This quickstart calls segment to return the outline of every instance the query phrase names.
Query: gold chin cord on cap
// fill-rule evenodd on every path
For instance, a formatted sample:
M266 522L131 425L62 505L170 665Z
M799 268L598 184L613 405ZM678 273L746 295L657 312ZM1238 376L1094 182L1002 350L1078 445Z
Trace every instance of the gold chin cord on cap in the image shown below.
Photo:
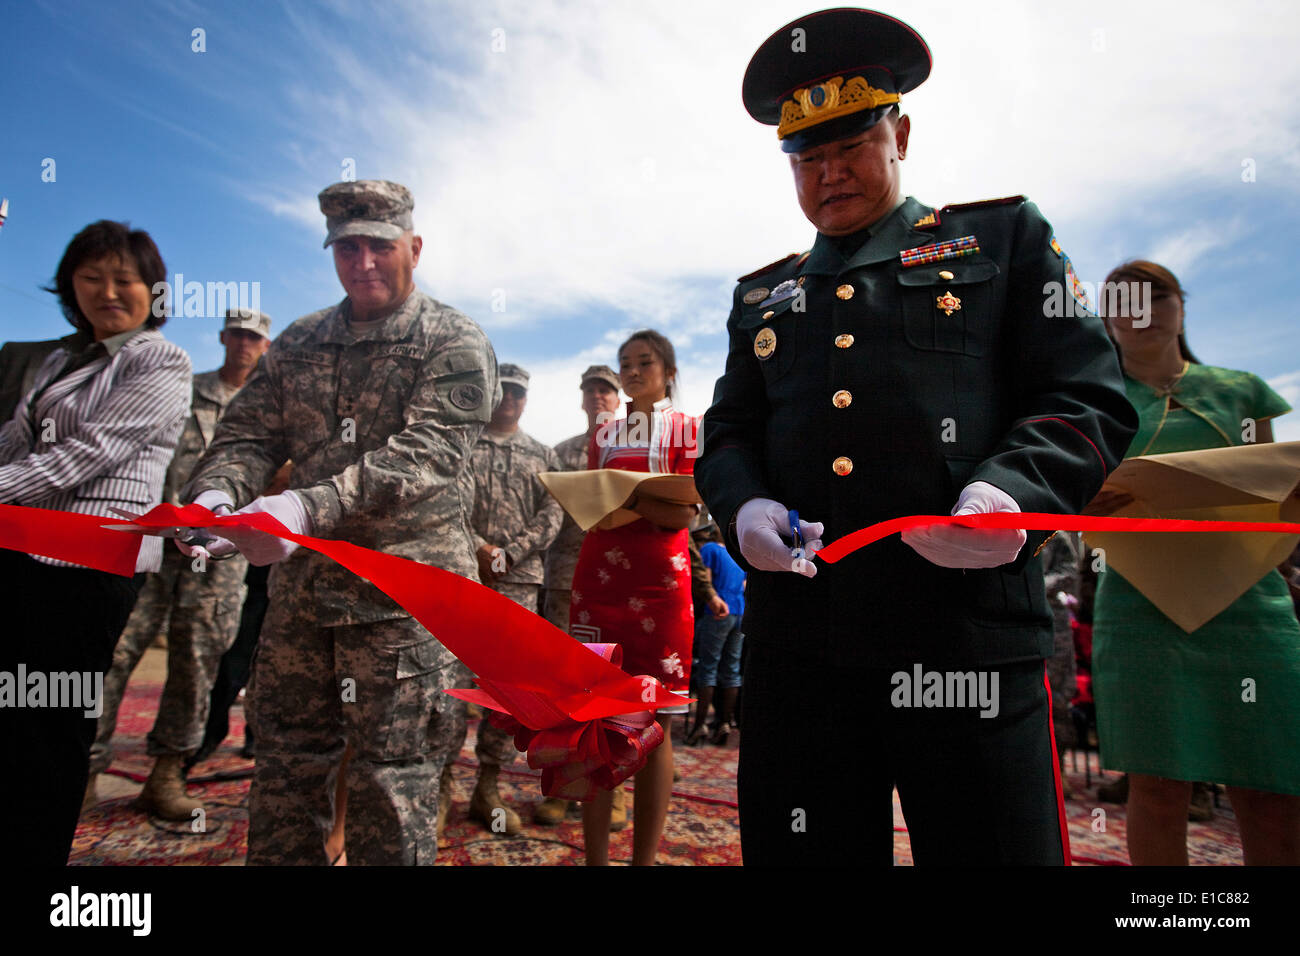
M855 76L845 81L843 77L834 77L816 85L796 90L792 99L783 103L777 133L779 139L831 119L900 102L899 94L872 87L862 76Z

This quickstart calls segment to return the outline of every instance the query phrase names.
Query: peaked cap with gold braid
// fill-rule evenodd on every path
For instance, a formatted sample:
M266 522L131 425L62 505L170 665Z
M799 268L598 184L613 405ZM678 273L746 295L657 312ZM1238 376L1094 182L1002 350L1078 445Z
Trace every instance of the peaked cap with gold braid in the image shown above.
M897 19L866 9L838 8L807 15L784 26L765 41L751 59L741 89L746 110L759 122L776 127L784 152L796 152L869 130L899 101L900 95L918 87L929 75L932 60L926 43L915 31Z

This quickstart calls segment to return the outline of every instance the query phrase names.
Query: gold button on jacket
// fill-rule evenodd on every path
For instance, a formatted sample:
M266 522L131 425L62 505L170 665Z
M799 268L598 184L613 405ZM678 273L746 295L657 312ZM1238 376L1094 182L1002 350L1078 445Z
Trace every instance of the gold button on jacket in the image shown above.
M832 467L837 475L842 476L847 476L853 469L853 463L851 459L844 456L840 456L834 460Z
M850 300L854 295L854 287L850 284L845 283L839 286L836 290L836 296L842 300Z
M832 401L836 408L846 408L853 402L853 395L847 390L839 390L834 393Z
M837 348L846 349L852 346L855 340L853 334L839 334L835 338L834 343Z

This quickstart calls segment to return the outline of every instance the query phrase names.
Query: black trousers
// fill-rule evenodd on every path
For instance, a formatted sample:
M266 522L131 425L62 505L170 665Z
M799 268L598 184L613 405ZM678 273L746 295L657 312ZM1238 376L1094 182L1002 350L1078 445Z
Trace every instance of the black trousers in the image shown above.
M53 693L57 674L78 675L84 688L97 686L87 675L100 674L96 693L102 690L102 675L110 668L114 646L126 623L145 577L141 573L129 578L89 569L54 567L17 552L0 549L0 602L5 623L0 649L0 679L15 682L20 672L27 674L26 686L13 687L28 702L42 705L20 707L10 700L0 707L0 750L6 779L0 789L0 819L6 821L6 835L0 842L0 858L19 865L64 866L72 845L88 775L89 750L96 734L97 716L85 716L89 705L83 698L73 706ZM46 682L47 696L43 702L34 696L33 676Z
M253 655L258 643L262 623L269 604L267 583L270 566L250 566L246 575L247 592L235 642L221 659L217 676L211 692L209 714L200 753L212 753L219 747L229 733L229 712L240 692L247 683ZM251 726L245 726L246 741L252 741Z
M998 673L997 716L981 717L980 706L895 706L902 700L914 702L891 671L827 666L799 660L795 652L748 642L738 783L743 860L746 865L812 866L893 864L892 790L897 786L916 865L1062 865L1065 856L1057 798L1055 757L1050 737L1050 713L1042 661L998 665L987 670L985 686L991 689L991 673Z

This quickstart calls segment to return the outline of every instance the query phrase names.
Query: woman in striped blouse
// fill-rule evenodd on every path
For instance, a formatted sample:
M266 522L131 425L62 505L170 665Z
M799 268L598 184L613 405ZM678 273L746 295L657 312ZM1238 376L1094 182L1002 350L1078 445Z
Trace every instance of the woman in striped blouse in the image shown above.
M0 503L113 517L112 506L142 512L159 502L165 473L189 410L192 374L187 354L156 330L165 322L160 289L167 270L150 235L117 222L101 221L84 228L66 248L51 289L70 323L93 336L91 344L75 354L58 348L46 360L11 420L0 429ZM148 536L142 543L134 578L126 578L45 557L0 550L0 585L8 631L0 645L0 681L8 676L17 698L0 707L0 734L10 777L1 798L10 826L4 842L10 859L36 865L63 865L70 851L86 782L88 752L95 733L103 677L146 572L160 568L162 539Z

